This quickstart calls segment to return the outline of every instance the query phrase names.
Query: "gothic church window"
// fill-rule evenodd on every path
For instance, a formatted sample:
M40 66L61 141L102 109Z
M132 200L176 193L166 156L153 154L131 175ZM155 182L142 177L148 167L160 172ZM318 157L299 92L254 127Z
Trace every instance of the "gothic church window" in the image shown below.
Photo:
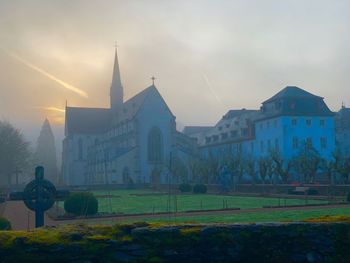
M156 127L152 128L148 135L148 161L151 163L162 163L163 147L162 135L160 129Z

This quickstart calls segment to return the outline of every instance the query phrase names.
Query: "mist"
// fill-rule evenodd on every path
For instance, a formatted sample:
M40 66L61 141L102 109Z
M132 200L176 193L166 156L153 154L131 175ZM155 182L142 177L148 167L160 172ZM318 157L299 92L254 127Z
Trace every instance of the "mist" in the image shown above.
M35 0L31 1L1 0L0 5L0 85L0 118L5 119L22 129L26 136L34 144L45 116L50 120L56 137L56 146L60 152L64 126L64 107L67 100L69 106L109 107L109 90L113 70L114 46L117 41L122 80L126 100L152 84L151 75L156 77L155 84L176 117L180 127L187 125L212 125L228 110L234 108L259 108L261 103L287 85L296 85L324 98L331 110L338 110L342 102L350 106L348 91L350 60L348 49L350 44L348 31L350 23L348 12L350 5L349 1L225 1L91 1L84 0L68 1ZM68 84L86 93L87 97L81 96L8 55L4 50L10 52Z

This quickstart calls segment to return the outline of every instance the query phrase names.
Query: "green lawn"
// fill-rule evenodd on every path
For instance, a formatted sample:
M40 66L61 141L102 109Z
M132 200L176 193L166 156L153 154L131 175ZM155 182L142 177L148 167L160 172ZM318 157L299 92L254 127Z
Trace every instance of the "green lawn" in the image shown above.
M97 222L93 220L89 221L89 224L102 224L129 223L136 222L163 223L173 224L174 223L248 223L271 222L282 222L301 221L306 219L315 218L328 215L333 216L345 215L350 216L350 208L343 207L345 208L322 209L318 209L303 211L272 211L268 213L264 212L230 215L213 215L185 217L165 216L157 218L145 218L134 220L108 220L101 222L102 221Z
M145 190L116 190L114 191L94 191L94 195L101 196L112 195L112 198L98 197L99 203L99 212L111 212L129 214L168 212L168 195ZM273 198L253 197L229 196L202 194L188 194L184 195L177 195L177 211L179 212L191 210L207 210L222 209L225 205L229 208L238 208L242 209L259 208L270 205L296 205L305 204L305 200L297 199L283 199ZM171 211L174 211L175 205L175 200L174 196L171 196ZM326 201L314 200L308 200L308 204L317 203L323 203Z

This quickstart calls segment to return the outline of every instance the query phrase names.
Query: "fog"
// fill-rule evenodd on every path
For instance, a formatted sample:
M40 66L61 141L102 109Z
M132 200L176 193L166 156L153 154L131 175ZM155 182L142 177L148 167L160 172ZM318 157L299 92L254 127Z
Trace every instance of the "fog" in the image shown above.
M342 101L350 106L349 87L350 52L349 54L350 1L257 0L227 1L182 0L174 1L116 1L66 0L56 1L44 0L38 1L0 0L0 118L5 119L22 129L28 139L35 143L42 123L46 116L50 121L56 137L56 146L60 152L63 135L64 107L66 100L70 106L108 107L115 41L117 41L120 69L126 100L151 84L151 75L156 77L156 85L179 122L179 126L190 125L212 125L228 110L234 108L258 108L261 102L270 97L287 85L295 85L324 97L331 110L339 110ZM88 95L83 96L72 89L68 89L64 83ZM34 68L40 69L63 83L56 81Z

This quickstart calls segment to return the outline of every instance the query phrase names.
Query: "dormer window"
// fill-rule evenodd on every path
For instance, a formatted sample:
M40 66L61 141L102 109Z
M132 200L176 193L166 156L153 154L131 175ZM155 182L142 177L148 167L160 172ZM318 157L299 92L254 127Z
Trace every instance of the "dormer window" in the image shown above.
M221 135L221 139L224 140L226 140L228 137L227 133L222 133Z
M295 101L291 101L293 102L290 102L289 107L290 105L290 109L295 109L296 103L295 105Z
M312 123L311 119L306 119L306 125L310 127Z
M222 130L222 126L219 126L218 129L220 132Z

